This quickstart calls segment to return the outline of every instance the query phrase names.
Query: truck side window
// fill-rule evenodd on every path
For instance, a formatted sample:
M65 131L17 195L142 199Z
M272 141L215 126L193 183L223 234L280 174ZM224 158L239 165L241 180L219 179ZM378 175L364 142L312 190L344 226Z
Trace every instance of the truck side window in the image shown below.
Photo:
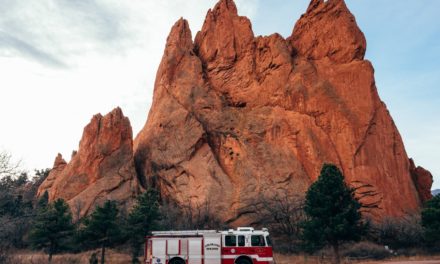
M254 246L264 247L265 245L264 237L261 235L252 235L251 238L251 245Z
M234 235L226 235L225 238L225 246L230 247L235 247L236 245L236 236Z
M239 235L238 238L238 246L243 247L245 246L245 236L243 235Z
M272 246L272 240L271 242L270 236L266 236L266 242L267 246Z

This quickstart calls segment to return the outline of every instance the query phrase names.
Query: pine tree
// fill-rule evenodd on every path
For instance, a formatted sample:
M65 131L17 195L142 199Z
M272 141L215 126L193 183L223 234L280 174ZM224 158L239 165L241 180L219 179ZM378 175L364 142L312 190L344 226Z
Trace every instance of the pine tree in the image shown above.
M48 191L45 191L43 195L39 198L37 202L37 206L36 206L39 210L39 208L43 208L47 207L49 199Z
M308 218L303 224L303 229L302 238L306 250L310 252L320 249L327 245L332 246L334 253L334 259L335 263L340 263L339 250L339 246L343 243L349 241L355 241L359 240L364 230L364 227L361 221L361 215L359 211L361 204L354 198L354 190L347 186L344 181L344 177L340 171L335 165L329 164L324 164L319 177L317 181L311 185L306 194L305 208L305 212Z
M115 201L106 201L102 207L98 206L92 214L84 220L84 228L82 232L83 239L87 240L91 245L97 246L101 246L101 264L105 264L105 251L106 247L116 244L121 241L122 235L119 223L118 222L118 216L119 212Z
M152 189L148 189L148 190L137 198L137 204L133 208L128 217L128 223L126 231L129 238L131 248L132 252L132 262L136 263L141 247L145 241L145 236L154 230L160 229L159 220L161 218L159 210L158 194L156 190Z
M40 207L37 214L34 224L30 233L30 240L34 248L46 250L49 256L49 262L51 262L52 256L54 254L65 248L72 236L74 228L72 221L72 216L69 207L62 199L59 199L54 202L45 206Z
M425 207L422 211L422 225L424 229L424 237L426 241L429 245L439 247L440 245L440 193L426 203Z

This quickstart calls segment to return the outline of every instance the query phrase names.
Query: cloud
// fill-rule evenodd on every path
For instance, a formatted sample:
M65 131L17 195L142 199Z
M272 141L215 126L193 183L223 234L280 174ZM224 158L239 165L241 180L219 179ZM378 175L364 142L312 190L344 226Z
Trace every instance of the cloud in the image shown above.
M27 57L49 67L66 67L66 64L52 54L50 54L29 43L18 38L10 35L5 32L0 31L0 51L3 56L22 56Z
M45 66L54 67L77 66L77 61L90 54L115 55L119 51L130 47L131 40L138 37L125 28L127 19L126 14L120 11L114 1L91 1L87 0L69 1L65 0L53 1L49 0L35 1L14 1L0 0L2 7L0 11L0 56L27 56Z
M118 10L114 3L110 2L108 3L90 0L78 0L74 1L68 0L60 0L55 2L57 10L66 14L64 17L65 23L69 25L69 29L86 37L92 38L98 41L110 43L114 40L118 40L123 38L125 33L122 27L123 22L126 18L123 13Z
M188 20L194 36L201 27L207 10L215 5L218 0L165 0L161 1L139 0L122 1L118 0L41 0L37 1L17 0L0 0L0 71L2 75L0 82L0 123L9 128L0 130L0 147L8 150L15 156L22 159L28 169L50 167L56 154L60 152L68 159L72 150L77 148L83 128L95 113L106 113L120 105L131 121L134 133L138 132L145 123L151 102L155 75L165 47L165 42L172 25L182 16ZM258 5L258 0L236 0L241 15L254 16Z

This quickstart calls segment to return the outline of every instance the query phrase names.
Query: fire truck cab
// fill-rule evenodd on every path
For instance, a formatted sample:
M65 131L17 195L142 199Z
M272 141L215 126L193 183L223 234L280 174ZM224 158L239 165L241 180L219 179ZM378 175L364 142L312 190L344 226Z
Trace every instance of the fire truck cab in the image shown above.
M255 230L251 227L240 227L235 230L231 229L226 231L206 230L176 231L164 231L152 232L152 236L147 237L145 247L145 263L148 264L274 264L272 246L268 230L264 228L261 230Z

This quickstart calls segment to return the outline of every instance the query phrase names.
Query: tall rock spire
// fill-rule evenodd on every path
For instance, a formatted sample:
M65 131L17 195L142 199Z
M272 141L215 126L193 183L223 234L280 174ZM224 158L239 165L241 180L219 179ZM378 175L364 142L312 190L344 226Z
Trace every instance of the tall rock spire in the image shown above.
M213 10L209 10L207 14L201 31L196 35L195 42L199 57L209 69L213 69L220 70L229 68L251 48L254 37L249 19L238 15L236 6L233 0L222 0L217 3Z
M91 212L96 205L100 205L107 200L116 200L121 204L130 205L142 189L138 182L134 166L133 157L132 132L128 118L123 115L122 110L118 107L106 115L96 114L84 129L77 154L73 156L71 161L67 163L58 155L53 168L49 175L39 188L38 195L42 195L47 190L50 202L61 197L69 204L75 217L79 218Z
M326 1L320 0L312 0L305 14L303 14L295 26L291 36L289 38L290 43L298 55L311 59L316 60L327 58L336 63L346 63L355 60L363 60L366 48L366 41L363 34L357 25L354 16L351 14L343 0L330 0Z

